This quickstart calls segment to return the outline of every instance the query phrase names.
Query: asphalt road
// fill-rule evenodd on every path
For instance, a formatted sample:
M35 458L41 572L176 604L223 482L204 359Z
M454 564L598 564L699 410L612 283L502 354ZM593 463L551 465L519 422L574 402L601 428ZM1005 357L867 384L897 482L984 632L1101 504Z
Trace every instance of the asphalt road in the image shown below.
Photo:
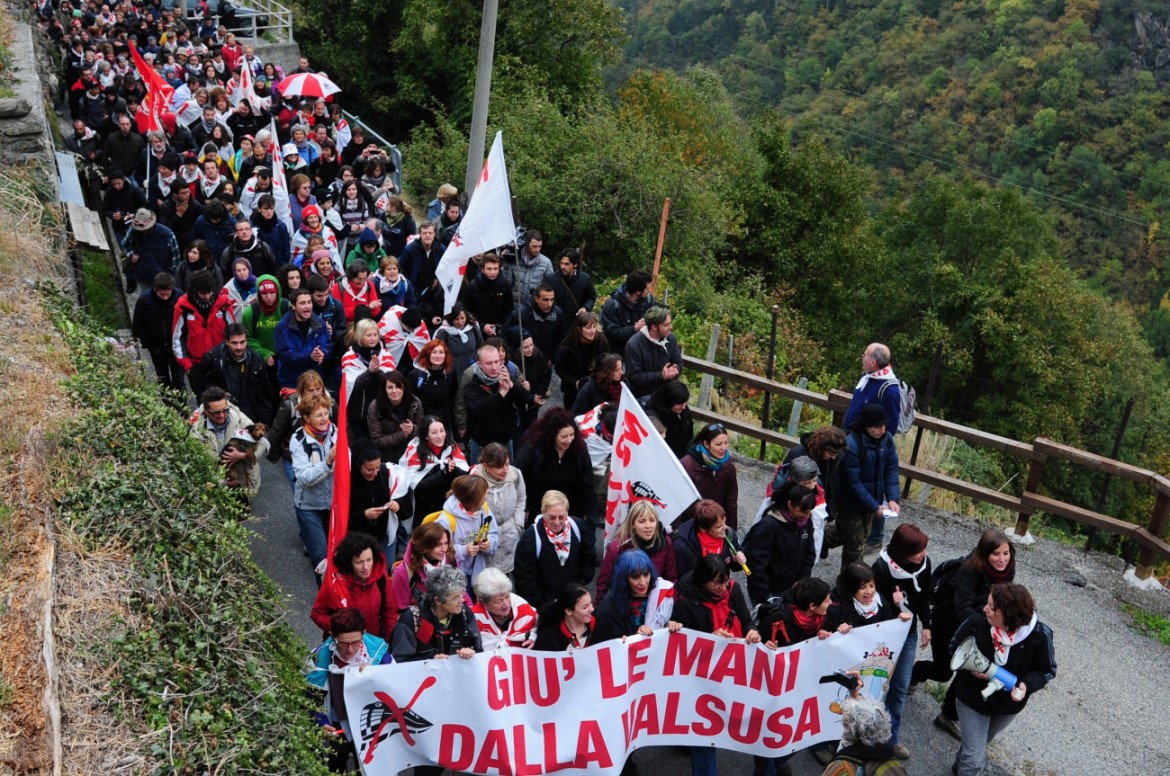
M1042 540L1037 545L1019 549L1017 580L1028 586L1038 601L1041 617L1055 631L1058 666L1057 680L1034 698L1020 716L992 746L991 776L1007 774L1080 776L1161 770L1170 762L1170 740L1163 707L1170 694L1170 648L1132 630L1129 616L1120 610L1122 601L1170 615L1170 597L1164 592L1141 592L1123 584L1121 560ZM320 635L307 617L316 592L313 575L301 547L291 506L291 490L281 468L266 464L251 526L257 533L251 545L257 561L287 595L288 621L308 646L317 643ZM901 736L913 755L907 764L913 774L946 776L958 743L932 726L939 702L924 688L907 700ZM932 537L928 550L935 563L970 551L983 527L968 519L910 504L903 514L920 525ZM640 775L665 776L689 771L689 757L682 749L653 747L636 754ZM740 461L741 525L751 518L760 501L770 471L752 462ZM720 752L720 774L751 774L752 762L748 755ZM795 776L815 776L823 770L808 753L800 753L790 762ZM839 571L839 555L835 552L815 572L828 580Z

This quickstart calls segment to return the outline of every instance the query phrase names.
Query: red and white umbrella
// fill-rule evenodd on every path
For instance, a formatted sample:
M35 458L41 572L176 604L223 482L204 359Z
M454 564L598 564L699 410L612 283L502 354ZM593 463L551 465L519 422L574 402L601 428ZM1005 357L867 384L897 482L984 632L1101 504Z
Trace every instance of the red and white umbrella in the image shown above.
M314 73L297 73L287 77L280 82L276 88L284 97L323 98L339 93L341 89L328 78L322 74Z

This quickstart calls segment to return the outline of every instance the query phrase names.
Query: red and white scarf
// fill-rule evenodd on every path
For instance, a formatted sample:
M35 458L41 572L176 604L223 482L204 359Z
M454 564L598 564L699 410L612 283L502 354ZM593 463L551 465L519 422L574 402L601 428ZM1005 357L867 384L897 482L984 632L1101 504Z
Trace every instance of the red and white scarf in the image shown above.
M541 520L542 526L548 538L554 547L560 565L563 567L569 556L571 548L571 536L569 527L567 521L560 532L554 534L549 528L547 522Z
M860 616L867 620L877 615L881 606L881 600L880 593L875 592L874 597L869 606L863 605L855 596L853 599L853 604L856 611Z
M885 561L890 570L892 578L899 580L911 580L914 586L915 592L921 592L921 587L919 584L918 577L927 566L925 559L919 569L912 573L903 568L890 558L886 549L883 549L880 553L880 558Z
M994 652L994 660L996 664L1001 666L1006 665L1011 647L1027 638L1034 629L1038 619L1034 611L1028 624L1019 628L1013 632L991 625L991 635Z

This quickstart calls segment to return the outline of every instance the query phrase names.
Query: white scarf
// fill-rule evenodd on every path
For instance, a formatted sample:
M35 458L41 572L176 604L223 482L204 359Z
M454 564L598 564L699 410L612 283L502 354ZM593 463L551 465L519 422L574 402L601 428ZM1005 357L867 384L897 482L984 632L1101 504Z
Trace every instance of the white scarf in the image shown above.
M363 666L368 665L372 662L369 654L366 648L363 636L363 640L355 653L347 662L343 660L338 650L336 641L331 642L330 649L334 656L334 660L330 670L333 672L340 672L346 668Z
M654 339L649 333L649 326L644 326L640 331L640 333L644 334L647 340L657 346L665 350L667 349L668 345L669 335L659 340Z
M853 603L855 609L858 614L867 620L877 615L881 606L881 600L880 593L875 592L874 598L869 606L865 606L854 596Z
M1028 624L1019 628L1015 632L1010 632L995 626L991 626L991 634L995 663L1001 666L1006 665L1011 647L1027 638L1035 628L1038 620L1037 613L1034 611Z
M871 373L866 373L862 375L854 390L854 394L862 390L871 378L878 380L898 381L891 366L887 366Z
M445 324L440 327L441 331L447 332L448 337L453 337L458 336L461 343L465 345L468 341L468 333L473 330L471 324L467 324L461 329L449 324Z
M921 592L921 588L919 584L918 577L926 567L926 561L924 560L919 570L913 573L908 572L891 559L888 554L887 550L883 549L880 554L880 558L886 562L894 579L912 581L916 592Z

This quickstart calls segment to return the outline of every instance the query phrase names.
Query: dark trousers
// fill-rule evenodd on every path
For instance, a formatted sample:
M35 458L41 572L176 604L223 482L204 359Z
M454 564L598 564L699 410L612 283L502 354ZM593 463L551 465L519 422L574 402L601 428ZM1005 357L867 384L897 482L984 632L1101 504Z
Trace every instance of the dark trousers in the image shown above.
M184 388L184 371L175 358L173 352L169 349L158 348L150 351L150 356L159 384L166 388L182 392Z

